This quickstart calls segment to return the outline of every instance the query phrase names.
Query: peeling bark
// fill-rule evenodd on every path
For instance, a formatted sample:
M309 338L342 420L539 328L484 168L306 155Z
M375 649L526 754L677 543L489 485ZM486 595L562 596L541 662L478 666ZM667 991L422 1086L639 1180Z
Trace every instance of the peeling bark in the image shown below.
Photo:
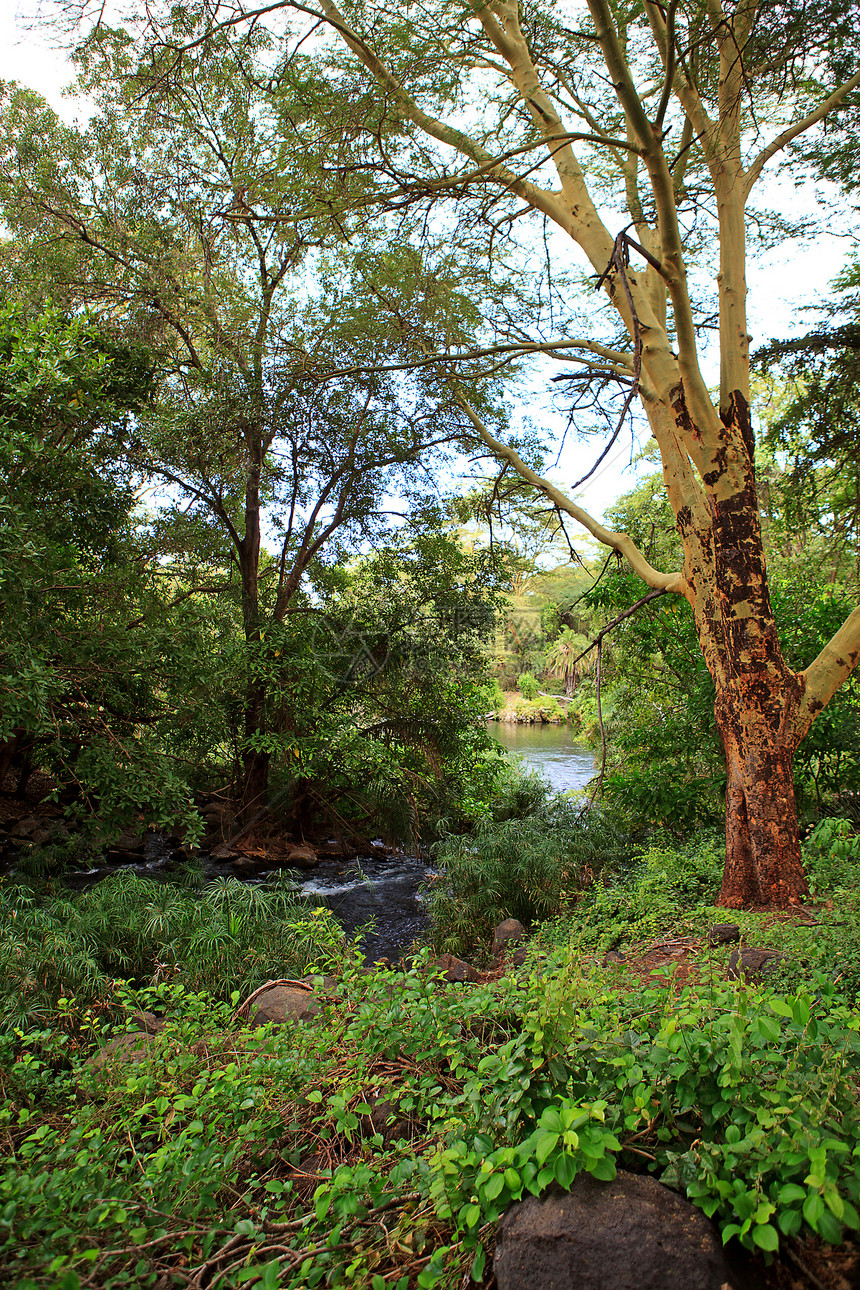
M806 683L783 659L771 606L762 543L754 468L754 441L746 398L735 389L722 416L723 432L704 480L710 505L710 523L701 529L681 514L678 523L691 568L687 578L697 588L693 603L701 647L716 687L715 714L726 756L726 863L719 903L732 908L786 908L809 895L801 859L792 768L799 737L797 725Z
M717 695L715 711L726 754L726 862L718 904L732 908L785 908L804 900L809 893L802 865L793 780L793 758L796 748L791 725L803 689L794 674L774 663L770 676L743 677Z

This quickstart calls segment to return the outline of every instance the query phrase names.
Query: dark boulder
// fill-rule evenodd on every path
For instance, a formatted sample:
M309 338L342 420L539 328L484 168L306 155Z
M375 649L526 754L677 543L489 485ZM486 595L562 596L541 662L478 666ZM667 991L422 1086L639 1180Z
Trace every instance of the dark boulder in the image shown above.
M148 1058L152 1054L154 1034L146 1031L124 1033L115 1036L88 1058L84 1065L89 1071L109 1077L113 1071L131 1064L136 1064Z
M293 847L286 856L285 862L288 866L309 869L315 868L319 863L319 857L316 851L311 847L304 845Z
M492 949L493 956L498 959L504 955L516 944L525 938L526 932L524 925L518 920L514 918L509 918L504 920L495 928Z
M786 959L786 955L782 951L744 947L731 953L727 969L727 979L734 980L744 978L750 981L760 981L769 975L773 975Z
M714 924L709 930L707 936L707 943L712 946L737 943L740 938L740 929L739 925L727 923Z
M510 1207L500 1223L493 1266L498 1290L724 1290L739 1290L712 1223L688 1201L650 1177L621 1173L611 1183L598 1182L589 1175L578 1176L569 1194L554 1190L540 1199L531 1197Z

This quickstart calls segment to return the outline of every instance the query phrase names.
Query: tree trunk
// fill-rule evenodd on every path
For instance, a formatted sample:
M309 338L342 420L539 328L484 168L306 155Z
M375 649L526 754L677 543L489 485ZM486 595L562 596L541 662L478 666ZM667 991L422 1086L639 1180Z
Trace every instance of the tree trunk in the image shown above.
M793 758L797 744L794 719L802 687L790 669L774 667L769 679L760 674L738 678L716 696L715 713L725 749L727 776L726 803L726 862L718 904L731 908L789 908L810 894L802 866L793 780Z
M250 647L259 646L261 635L259 592L259 569L261 545L261 514L260 485L262 462L262 438L260 426L255 424L245 428L249 452L249 463L245 494L245 532L238 544L238 557L242 586L242 607L245 638ZM244 727L245 747L242 755L244 778L239 816L241 823L246 826L265 808L267 800L270 754L255 751L248 746L248 739L265 730L267 688L264 681L251 674L247 680Z
M244 779L239 817L242 824L247 826L265 809L267 802L270 761L270 754L266 752L256 752L248 749L243 756Z

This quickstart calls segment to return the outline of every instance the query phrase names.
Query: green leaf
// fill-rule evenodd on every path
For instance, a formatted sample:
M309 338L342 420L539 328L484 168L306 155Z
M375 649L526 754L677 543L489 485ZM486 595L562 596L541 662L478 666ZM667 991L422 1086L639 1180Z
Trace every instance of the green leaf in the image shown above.
M792 1013L794 1021L801 1026L806 1026L810 1018L810 1011L807 999L803 996L799 996L792 1004Z
M780 1231L787 1236L793 1236L798 1234L802 1227L802 1217L799 1209L788 1209L779 1213L777 1220Z
M577 1168L572 1156L565 1154L560 1154L555 1162L553 1172L555 1180L564 1190L569 1190L577 1174Z
M793 1019L793 1013L792 1008L783 998L774 998L769 1001L769 1006L774 1013L782 1018Z
M324 1187L320 1187L317 1192L314 1199L314 1204L315 1216L318 1222L321 1222L327 1214L331 1205L333 1196L330 1188Z
M759 1225L754 1227L752 1231L752 1238L754 1243L761 1249L769 1252L773 1252L777 1250L779 1245L779 1235L776 1229L770 1223Z
M544 1130L538 1132L537 1136L535 1152L536 1158L539 1164L543 1164L546 1159L556 1147L559 1140L559 1134Z
M461 1211L460 1220L463 1225L468 1228L477 1226L481 1220L482 1212L479 1206L474 1204L470 1204Z
M847 1226L853 1230L860 1228L860 1216L854 1205L850 1201L843 1199L843 1207L842 1222Z
M777 1199L778 1205L783 1206L788 1205L796 1201L803 1201L808 1194L806 1189L794 1183L787 1183L782 1186L778 1194Z
M547 1107L541 1115L539 1122L540 1128L556 1134L560 1135L563 1129L562 1121L558 1110L554 1107Z
M825 1209L818 1220L817 1230L819 1235L830 1244L837 1245L842 1242L842 1224L830 1211Z
M817 1192L808 1195L803 1205L803 1215L805 1220L813 1230L818 1231L818 1225L821 1218L825 1211L825 1206L822 1198Z
M279 1261L275 1259L266 1264L263 1268L260 1283L263 1290L276 1290L280 1283L279 1268Z
M615 1178L617 1172L614 1157L609 1155L598 1160L592 1165L588 1166L588 1172L597 1179L601 1181L610 1181Z

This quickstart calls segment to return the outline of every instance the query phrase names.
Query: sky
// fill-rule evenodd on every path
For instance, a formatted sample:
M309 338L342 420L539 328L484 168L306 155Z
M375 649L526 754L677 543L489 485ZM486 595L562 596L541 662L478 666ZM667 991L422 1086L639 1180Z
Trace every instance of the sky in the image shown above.
M790 241L748 264L749 322L754 349L770 338L800 333L813 325L817 308L853 242L838 228L811 241ZM0 0L0 79L14 79L40 92L68 123L85 113L85 106L62 98L61 89L71 80L72 72L65 54L52 43L49 29L29 31L23 15L34 11L36 0L17 6L15 0ZM631 446L631 434L626 427L614 448L588 484L587 493L577 499L599 520L606 507L632 488L641 472L653 470L653 466L631 466L631 457L643 448L647 433L640 432ZM761 191L768 204L788 207L794 215L815 215L820 204L832 210L832 196L821 186L796 190L767 180ZM600 452L595 439L577 443L571 435L552 476L555 483L567 486L584 474ZM717 383L716 356L706 362L706 379ZM563 419L558 418L558 434L563 431Z

